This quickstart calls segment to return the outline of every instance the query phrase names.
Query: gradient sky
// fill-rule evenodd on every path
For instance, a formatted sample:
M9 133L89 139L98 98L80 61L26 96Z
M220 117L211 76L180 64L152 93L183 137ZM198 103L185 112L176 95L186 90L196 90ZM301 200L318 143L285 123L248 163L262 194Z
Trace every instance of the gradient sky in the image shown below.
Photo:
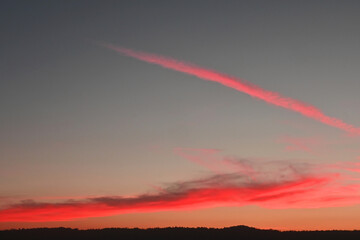
M360 229L360 137L358 133L340 129L294 111L265 102L233 88L182 71L162 67L153 59L159 56L188 64L225 75L319 109L324 114L358 128L360 124L360 44L360 2L339 0L283 1L205 1L2 1L0 9L0 217L0 229L23 227L52 227L59 226L83 228L193 226L221 227L240 224L263 228L290 229ZM41 217L42 210L50 211L50 218Z

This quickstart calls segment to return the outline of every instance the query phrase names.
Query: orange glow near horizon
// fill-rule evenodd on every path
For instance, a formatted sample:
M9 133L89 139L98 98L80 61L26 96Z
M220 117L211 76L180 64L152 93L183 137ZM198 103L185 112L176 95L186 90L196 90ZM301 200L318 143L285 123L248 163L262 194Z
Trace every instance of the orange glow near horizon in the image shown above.
M210 227L219 228L240 225L244 225L264 229L291 230L329 230L333 229L352 230L360 230L358 224L360 220L360 216L354 216L353 211L360 211L360 206L350 207L325 208L307 209L266 209L253 206L247 206L245 207L221 207L209 209L186 211L174 211L150 213L143 213L127 214L114 216L93 218L71 221L49 222L14 222L0 223L0 229L34 228L39 227L66 227L82 229L93 229L117 227L134 228L175 227L173 226L190 227Z

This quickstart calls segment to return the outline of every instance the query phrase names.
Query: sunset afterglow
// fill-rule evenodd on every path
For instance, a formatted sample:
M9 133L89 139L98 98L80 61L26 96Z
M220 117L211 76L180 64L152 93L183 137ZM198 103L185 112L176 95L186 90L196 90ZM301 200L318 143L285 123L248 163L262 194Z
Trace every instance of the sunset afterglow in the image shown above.
M6 1L2 9L3 22L1 83L0 172L0 229L43 227L71 227L80 229L114 227L139 228L180 226L187 227L224 227L238 225L285 230L360 229L360 103L360 55L358 26L360 3L353 1L96 1L53 2Z

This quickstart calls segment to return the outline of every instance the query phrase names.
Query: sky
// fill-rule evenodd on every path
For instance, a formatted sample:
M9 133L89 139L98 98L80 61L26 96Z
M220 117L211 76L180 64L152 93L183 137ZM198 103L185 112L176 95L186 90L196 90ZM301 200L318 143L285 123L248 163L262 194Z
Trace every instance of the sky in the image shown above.
M284 230L339 229L359 229L360 215L360 96L360 34L358 30L360 2L347 0L227 1L198 0L192 1L16 1L2 1L0 11L0 229L39 227L101 228L106 227L221 227L240 225Z

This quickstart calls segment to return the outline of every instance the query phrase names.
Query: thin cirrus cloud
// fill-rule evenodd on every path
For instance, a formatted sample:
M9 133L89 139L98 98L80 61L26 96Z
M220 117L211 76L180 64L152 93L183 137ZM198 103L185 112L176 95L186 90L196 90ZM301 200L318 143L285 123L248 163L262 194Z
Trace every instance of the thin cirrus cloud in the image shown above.
M195 76L204 80L216 82L228 87L247 94L255 98L260 99L270 104L294 111L322 123L345 131L349 133L359 135L360 133L360 129L339 119L325 115L321 110L316 107L294 99L282 96L278 93L266 90L260 87L245 81L241 79L191 64L183 62L170 58L158 55L137 51L131 49L120 47L111 44L101 43L99 44L124 55L153 64L159 65L163 67Z
M299 137L283 136L278 139L279 144L280 143L285 144L285 150L288 151L301 151L314 154L321 152L328 143L329 142L324 139L319 137Z
M84 218L108 216L130 213L143 213L148 212L190 210L222 206L237 206L256 205L261 207L274 209L295 208L313 208L343 206L348 206L360 203L360 185L345 173L338 173L330 171L334 169L339 172L346 171L356 174L358 165L351 164L331 166L318 166L302 163L294 163L290 164L285 161L254 161L250 159L242 159L222 157L219 151L195 149L185 149L177 148L177 152L184 152L188 158L192 152L204 167L207 163L207 157L213 155L210 166L214 166L217 162L220 167L206 177L169 184L156 193L150 194L142 194L130 197L116 196L110 196L63 200L58 202L43 202L27 200L9 205L0 211L0 222L34 222L57 221L69 221ZM220 165L232 166L232 168L224 167Z

